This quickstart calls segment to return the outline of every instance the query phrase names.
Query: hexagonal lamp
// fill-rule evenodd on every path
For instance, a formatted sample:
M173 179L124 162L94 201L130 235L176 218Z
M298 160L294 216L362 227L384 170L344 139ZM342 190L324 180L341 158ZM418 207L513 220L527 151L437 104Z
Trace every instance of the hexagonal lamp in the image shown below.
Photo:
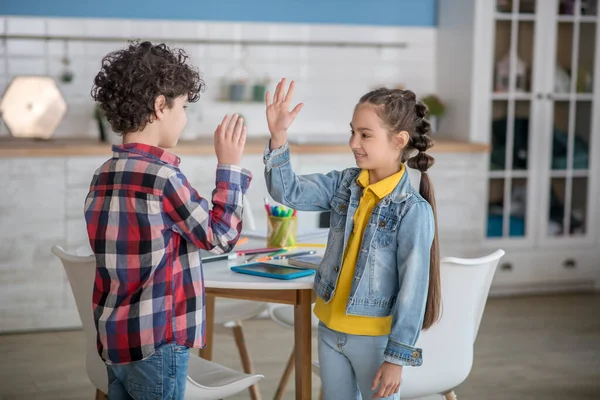
M55 82L51 77L43 76L20 76L13 79L6 90L0 102L0 114L13 137L37 138L46 139L50 138L62 120L67 110L67 105Z

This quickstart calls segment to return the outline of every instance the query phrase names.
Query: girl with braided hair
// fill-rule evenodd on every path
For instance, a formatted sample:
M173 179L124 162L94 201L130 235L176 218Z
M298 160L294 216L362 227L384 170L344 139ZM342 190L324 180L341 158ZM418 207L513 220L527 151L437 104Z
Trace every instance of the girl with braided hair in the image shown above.
M284 79L278 83L272 101L269 91L266 96L267 119L271 137L264 154L266 184L270 194L277 201L295 209L306 211L331 211L330 230L323 261L316 272L314 286L317 296L314 312L320 321L318 347L324 398L328 400L381 398L398 400L400 396L403 367L422 365L422 352L415 344L421 331L433 325L439 317L440 297L439 251L433 189L427 173L435 159L425 152L433 145L426 108L411 91L381 88L365 94L355 107L350 126L349 146L354 154L357 167L323 174L296 175L291 168L287 131L304 104L299 104L289 111L295 85L292 81L286 94ZM420 187L418 192L410 184L405 164L421 172Z

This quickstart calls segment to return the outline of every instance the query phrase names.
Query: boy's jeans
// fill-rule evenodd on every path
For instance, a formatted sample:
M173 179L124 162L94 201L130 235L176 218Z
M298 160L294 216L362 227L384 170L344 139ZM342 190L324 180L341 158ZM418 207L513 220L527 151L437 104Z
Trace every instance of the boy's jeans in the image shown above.
M318 332L318 353L324 400L337 400L341 399L348 400L370 400L375 391L370 390L377 371L384 361L384 351L387 345L388 335L382 336L363 336L346 334L329 329L323 323L319 323ZM390 396L381 399L394 400L400 400L400 393Z
M126 364L107 365L109 387L108 394L108 400L153 400L157 399L183 400L188 370L189 348L172 343L168 343L157 348L154 354L146 359Z

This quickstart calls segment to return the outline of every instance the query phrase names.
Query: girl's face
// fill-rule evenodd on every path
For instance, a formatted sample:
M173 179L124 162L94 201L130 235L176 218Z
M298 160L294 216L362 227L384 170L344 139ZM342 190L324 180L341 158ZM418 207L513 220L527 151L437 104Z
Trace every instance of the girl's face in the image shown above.
M380 172L387 176L392 174L398 171L400 167L400 158L402 150L405 146L408 140L408 133L404 131L391 137L388 131L383 125L382 121L372 106L367 104L361 104L355 108L351 124L351 136L349 141L349 145L354 154L357 166L362 169Z

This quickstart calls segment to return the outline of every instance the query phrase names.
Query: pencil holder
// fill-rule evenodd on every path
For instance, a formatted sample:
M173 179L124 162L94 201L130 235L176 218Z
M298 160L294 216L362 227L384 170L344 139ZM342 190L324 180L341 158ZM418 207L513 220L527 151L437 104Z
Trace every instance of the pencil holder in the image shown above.
M267 248L294 247L297 243L297 217L281 217L269 216L267 223Z

